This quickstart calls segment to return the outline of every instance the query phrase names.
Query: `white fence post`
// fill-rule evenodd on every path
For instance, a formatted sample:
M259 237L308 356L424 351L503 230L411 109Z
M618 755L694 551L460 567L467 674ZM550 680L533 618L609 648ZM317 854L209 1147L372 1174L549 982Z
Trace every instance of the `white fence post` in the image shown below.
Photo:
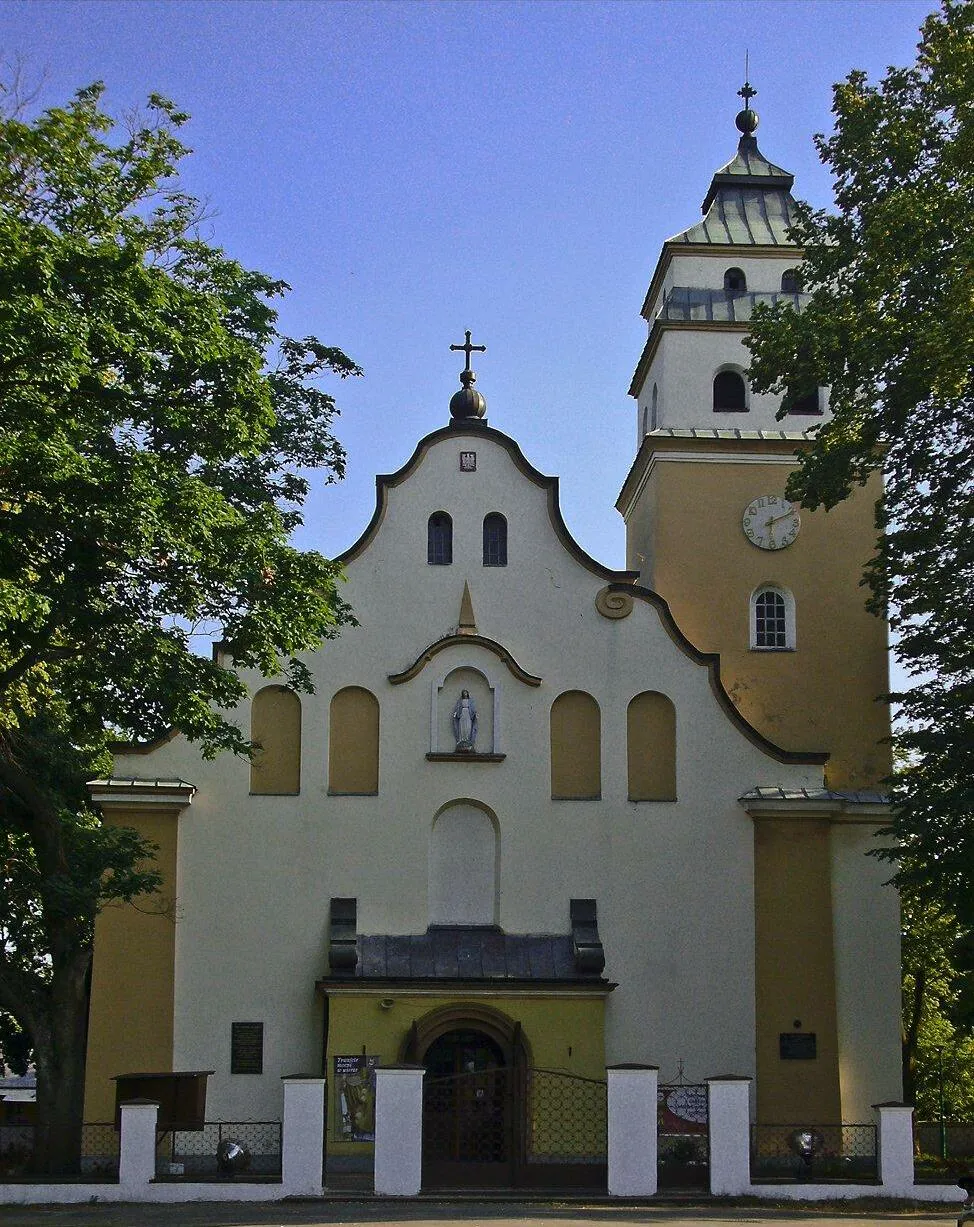
M750 1135L749 1090L751 1079L745 1076L727 1075L705 1079L708 1086L709 1117L710 1192L715 1195L738 1196L748 1192L750 1184Z
M877 1118L877 1154L879 1179L885 1193L891 1196L911 1196L914 1182L912 1107L899 1102L890 1102L873 1105Z
M325 1078L296 1076L284 1078L284 1100L282 1148L282 1184L287 1195L320 1196L323 1186L323 1158L325 1115L325 1094L326 1082Z
M147 1185L155 1178L156 1130L159 1108L159 1102L142 1099L121 1103L120 1108L119 1182L129 1190Z
M422 1177L422 1120L424 1067L415 1065L392 1065L376 1068L376 1081L374 1171L374 1191L378 1194L394 1196L415 1196L420 1192Z
M607 1067L607 1144L608 1192L611 1197L653 1196L657 1192L658 1116L658 1067L650 1065L619 1064Z

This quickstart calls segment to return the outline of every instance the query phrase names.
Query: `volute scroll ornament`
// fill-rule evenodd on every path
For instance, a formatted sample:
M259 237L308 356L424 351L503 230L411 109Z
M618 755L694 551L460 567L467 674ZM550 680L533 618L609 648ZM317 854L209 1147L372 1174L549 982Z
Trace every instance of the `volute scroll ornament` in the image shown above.
M623 591L615 590L610 586L605 586L596 594L595 607L600 615L611 620L616 620L628 617L632 612L634 605L632 594Z

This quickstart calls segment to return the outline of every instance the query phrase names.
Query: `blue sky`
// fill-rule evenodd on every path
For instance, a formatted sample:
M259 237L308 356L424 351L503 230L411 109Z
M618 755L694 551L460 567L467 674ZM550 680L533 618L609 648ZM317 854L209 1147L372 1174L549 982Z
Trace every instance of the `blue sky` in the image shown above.
M830 203L829 177L816 158L811 134L830 129L831 84L858 67L876 79L887 65L912 62L920 23L933 4L911 0L460 0L8 0L0 6L0 49L8 60L22 56L32 77L46 76L40 101L53 106L93 79L107 82L107 107L119 114L158 90L191 113L185 183L208 203L210 237L246 264L284 278L294 287L280 311L283 330L338 345L363 366L366 378L334 389L344 411L337 430L349 453L348 479L339 486L316 485L300 543L334 555L352 543L369 520L374 500L374 474L399 468L421 436L445 423L461 363L447 348L469 328L489 350L474 361L491 424L515 437L536 467L562 477L562 505L569 528L588 551L611 566L624 566L624 529L613 503L635 452L635 409L626 389L646 336L639 309L663 239L693 223L713 171L733 155L745 50L749 52L762 152L796 173L796 192L820 206Z

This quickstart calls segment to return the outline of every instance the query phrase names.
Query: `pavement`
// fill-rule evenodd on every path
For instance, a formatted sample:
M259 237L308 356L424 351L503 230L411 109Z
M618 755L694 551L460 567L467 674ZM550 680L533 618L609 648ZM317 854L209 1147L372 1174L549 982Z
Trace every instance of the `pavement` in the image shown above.
M650 1202L562 1200L511 1201L504 1199L397 1200L370 1198L297 1199L273 1203L209 1203L170 1205L149 1204L19 1207L0 1207L0 1227L329 1227L336 1224L368 1224L379 1227L409 1224L413 1227L447 1227L451 1224L486 1224L490 1227L691 1227L702 1222L714 1227L766 1224L779 1227L873 1227L877 1224L901 1224L905 1227L954 1227L961 1207L876 1201L801 1207L755 1204L753 1200L702 1201L662 1200Z

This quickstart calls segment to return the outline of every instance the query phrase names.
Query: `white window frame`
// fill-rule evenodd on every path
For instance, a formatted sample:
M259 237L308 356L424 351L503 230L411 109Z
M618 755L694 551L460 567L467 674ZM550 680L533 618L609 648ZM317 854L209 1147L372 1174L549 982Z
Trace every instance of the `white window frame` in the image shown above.
M760 652L796 651L796 613L794 597L790 590L778 584L769 582L760 584L751 594L749 602L749 650ZM757 600L765 592L773 592L783 599L785 608L785 646L760 645L757 642Z

